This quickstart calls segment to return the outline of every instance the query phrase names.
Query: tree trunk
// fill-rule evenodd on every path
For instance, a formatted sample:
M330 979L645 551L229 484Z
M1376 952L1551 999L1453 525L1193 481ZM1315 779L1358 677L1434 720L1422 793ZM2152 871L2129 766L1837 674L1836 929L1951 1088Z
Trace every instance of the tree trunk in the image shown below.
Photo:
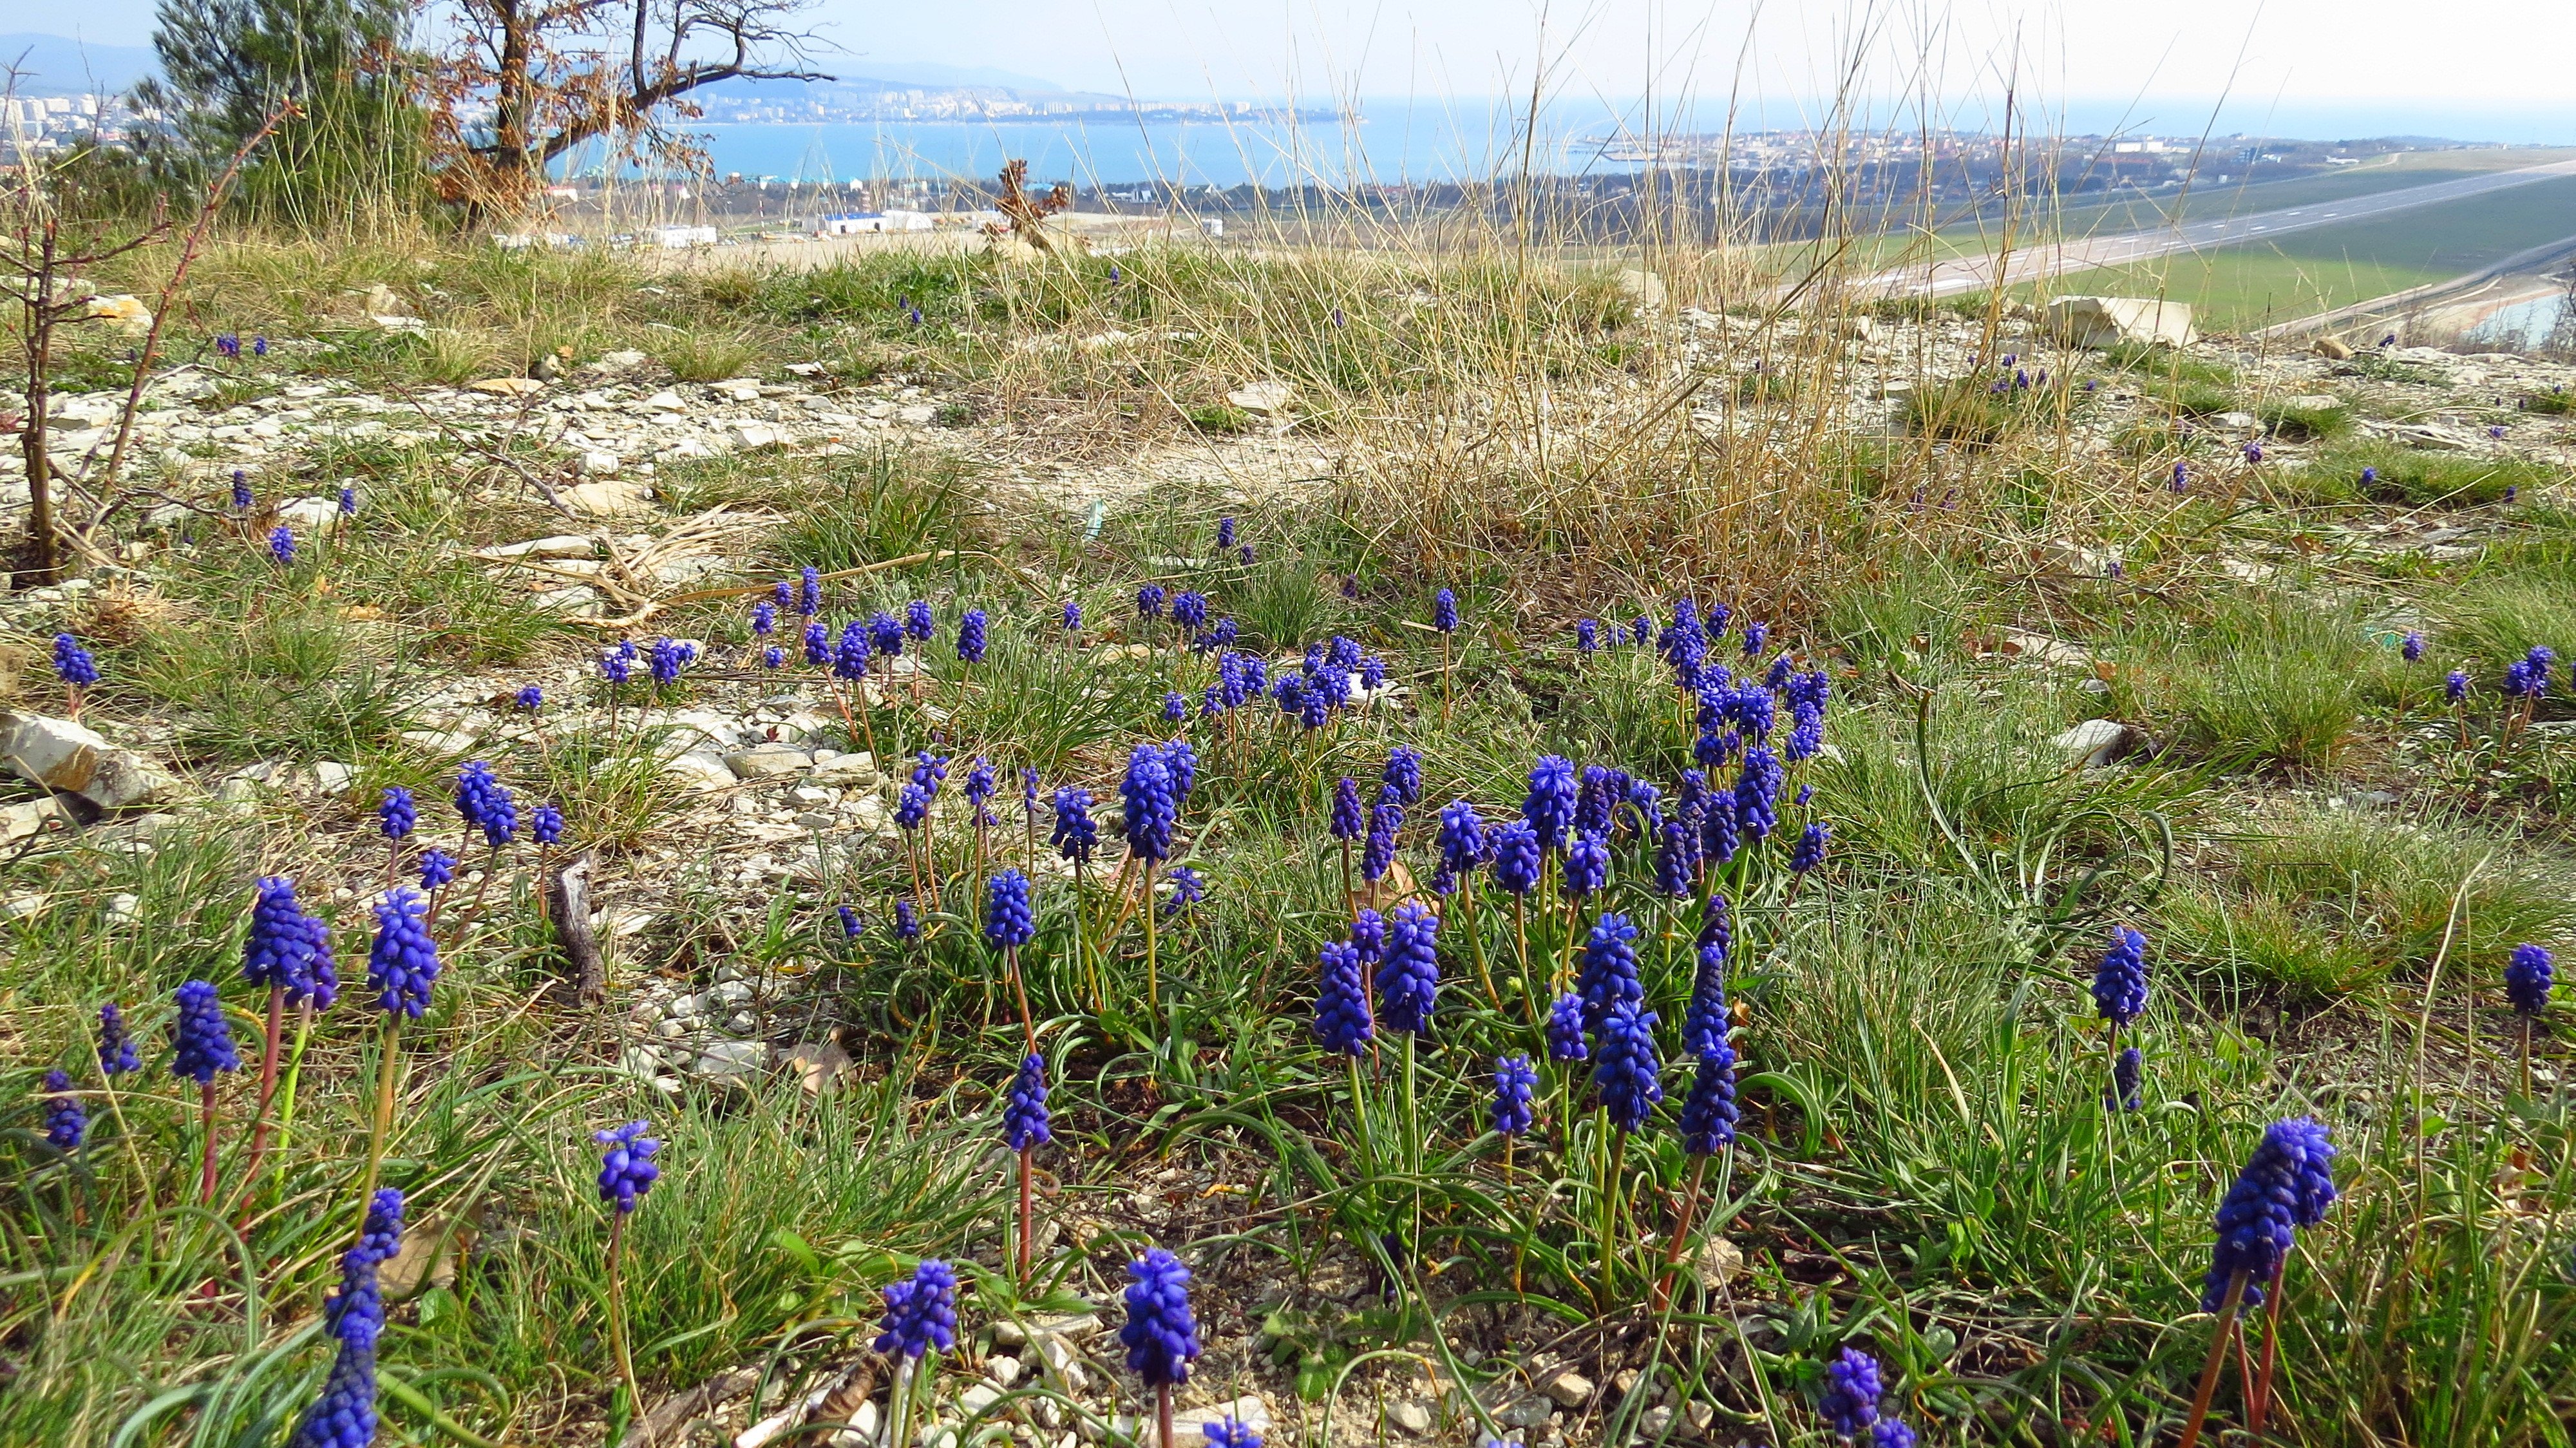
M57 232L53 221L44 222L39 264L29 283L29 295L25 305L27 324L27 385L22 450L31 503L27 538L37 584L55 582L60 564L50 485L50 462L47 447L50 383L50 345L58 313L54 308Z

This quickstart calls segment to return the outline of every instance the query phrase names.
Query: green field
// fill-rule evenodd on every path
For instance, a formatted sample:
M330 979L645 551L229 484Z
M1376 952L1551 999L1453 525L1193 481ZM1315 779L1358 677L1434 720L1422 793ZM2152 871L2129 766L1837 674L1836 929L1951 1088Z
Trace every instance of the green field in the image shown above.
M2066 197L2054 208L2039 202L2015 220L2011 240L2016 250L2033 244L2034 238L2110 236L2225 216L2237 216L2323 204L2572 159L2576 148L2502 148L2489 150L2404 152L2346 170L2267 183L2212 185L2180 196L2133 197L2107 203ZM1929 239L1901 218L1893 218L1885 235L1855 241L1848 253L1854 266L1874 270L1906 261L1980 255L1996 249L2006 238L2001 218L1991 214L1946 221ZM1800 243L1797 254L1812 254L1812 247ZM2576 234L2575 218L2563 234ZM2355 250L2356 258L2375 254Z
M2195 304L2207 327L2242 329L2282 321L2470 273L2516 252L2576 234L2576 178L2564 178L2379 218L2285 234L2276 240L2166 257L2140 265L2066 274L2052 280L2050 291L2130 295L2160 294Z

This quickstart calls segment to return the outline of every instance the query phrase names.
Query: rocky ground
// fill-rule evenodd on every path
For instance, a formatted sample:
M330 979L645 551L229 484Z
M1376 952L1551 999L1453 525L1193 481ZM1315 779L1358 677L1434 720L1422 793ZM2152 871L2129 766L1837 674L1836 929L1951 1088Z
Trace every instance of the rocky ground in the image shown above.
M694 930L751 934L780 886L822 892L842 851L896 852L896 777L868 752L840 752L841 717L813 688L778 688L747 647L705 639L687 707L604 707L588 700L597 644L656 631L662 610L769 584L752 570L753 540L779 521L754 502L695 508L666 478L705 459L911 448L953 452L984 471L1002 505L1082 512L1180 476L1257 493L1334 475L1345 444L1304 427L1294 395L1260 392L1251 436L1138 439L1108 456L1073 459L979 416L970 395L897 379L845 386L809 367L706 384L677 383L644 354L625 351L545 381L508 377L389 394L320 375L237 400L212 372L184 367L153 381L135 423L137 528L103 535L83 576L0 600L0 636L17 644L15 700L0 747L27 787L0 810L0 844L22 852L70 830L115 849L141 850L214 814L291 814L356 877L377 848L349 760L286 758L198 768L174 746L174 720L140 714L62 719L41 661L50 636L106 599L149 598L156 556L221 523L230 472L246 472L285 526L316 545L343 526L332 459L351 444L447 449L460 459L510 459L485 487L541 493L556 521L510 542L456 550L541 609L593 631L534 665L456 674L420 700L406 739L441 760L625 732L648 744L673 804L648 836L601 860L593 924L607 948L617 1069L665 1093L789 1072L821 1092L854 1066L842 1042L817 1029L809 980L827 961L792 959L762 973L669 958L670 917L687 910ZM2518 413L2516 399L2576 386L2576 366L2515 355L2393 348L2353 357L2263 353L2219 339L2191 354L2235 369L2249 404L2187 421L2214 471L2250 481L2294 473L2319 445L2266 429L2263 406L2348 409L2358 434L2410 448L2576 464L2576 418ZM1757 367L1795 375L1825 347L1839 355L1825 411L1854 436L1899 437L1909 401L1930 385L1990 368L1974 321L1841 323L1830 338L1687 308L1657 321L1710 379L1691 404L1710 436L1808 426L1809 401L1742 396ZM1098 1311L992 1324L972 1341L922 1444L1009 1407L1039 1379L1095 1413L1032 1397L1016 1438L1056 1448L1123 1431L1105 1387L1116 1366ZM851 1420L825 1442L874 1442L885 1364L801 1363L789 1402L748 1372L719 1379L657 1425L680 1441L762 1448L809 1422ZM1225 1415L1306 1426L1320 1410L1283 1391L1274 1309L1299 1307L1248 1258L1206 1269L1243 1287L1210 1314L1212 1353L1181 1426ZM1573 1345L1536 1350L1487 1406L1534 1447L1576 1438L1629 1384L1590 1382ZM1361 1442L1452 1432L1463 1415L1442 1404L1446 1367L1431 1361L1370 1372L1331 1406ZM1085 1237L1124 1223L1215 1226L1229 1195L1223 1166L1172 1169L1119 1195L1083 1195L1063 1227ZM2383 506L2321 523L2353 557L2460 559L2482 546L2478 518ZM73 478L93 475L113 441L121 394L58 397L50 453ZM2066 442L2073 459L2132 470L2122 433L2162 409L2116 380ZM938 688L919 689L908 657L866 688L865 707L943 717ZM2069 376L2091 368L2086 358L2026 336L2001 342L2012 369ZM2098 575L2121 561L2084 539L2037 540L2054 568ZM2082 667L2081 651L2024 630L1994 643L2038 667ZM1367 1268L1345 1259L1305 1291L1347 1305L1376 1290ZM0 525L19 527L28 497L15 451L0 464ZM1107 642L1069 657L1073 668L1109 668L1144 645ZM2278 560L2214 556L2206 565L2259 580ZM1536 1325L1494 1322L1485 1336L1531 1349ZM960 797L947 793L931 828L969 830ZM2104 735L2076 732L2069 757L2108 761ZM46 908L44 896L0 900L10 918ZM548 700L533 716L511 701L533 683ZM1003 829L1021 828L1015 789L1005 789ZM1652 1434L1682 1408L1659 1405L1643 1422ZM1732 1264L1708 1260L1702 1280L1720 1288Z

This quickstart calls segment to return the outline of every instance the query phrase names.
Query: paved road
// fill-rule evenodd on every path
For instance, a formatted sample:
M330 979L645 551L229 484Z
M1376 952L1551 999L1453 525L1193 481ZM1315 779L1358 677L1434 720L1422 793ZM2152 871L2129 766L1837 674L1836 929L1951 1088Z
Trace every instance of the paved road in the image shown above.
M2006 285L2060 273L2142 261L2174 253L2255 240L2457 200L2576 173L2576 161L2564 161L2266 212L2167 226L2152 230L2070 240L2011 253L1999 279ZM1876 273L1858 281L1860 291L1875 296L1934 296L1993 287L1998 282L1998 257L1989 254L1909 265Z

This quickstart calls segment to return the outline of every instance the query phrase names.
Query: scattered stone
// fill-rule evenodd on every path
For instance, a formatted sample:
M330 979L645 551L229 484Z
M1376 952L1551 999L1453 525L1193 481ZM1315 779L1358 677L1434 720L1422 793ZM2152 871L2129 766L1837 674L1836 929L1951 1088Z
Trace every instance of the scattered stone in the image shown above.
M702 1079L721 1084L747 1086L768 1066L770 1052L765 1043L754 1041L721 1041L708 1046L691 1067L692 1074Z
M1430 1406L1416 1399L1398 1399L1387 1403L1385 1410L1387 1420L1408 1433L1419 1435L1430 1433L1435 1418Z
M629 516L652 513L654 508L649 487L622 479L604 478L560 489L558 494L568 506L579 512L598 517Z
M520 397L544 392L545 385L542 381L527 377L497 377L479 380L467 384L468 390L497 396Z
M1175 1441L1195 1444L1203 1441L1205 1427L1231 1419L1239 1421L1257 1432L1267 1434L1271 1426L1271 1415L1265 1401L1257 1395L1245 1395L1227 1402L1174 1414Z
M1263 380L1250 383L1229 393L1226 400L1232 406L1257 415L1273 415L1286 412L1295 400L1295 389L1287 381Z
M13 845L48 829L66 829L74 827L77 822L64 808L60 800L51 796L0 808L0 846Z
M1693 1256L1692 1267L1694 1275L1704 1290L1715 1291L1743 1273L1745 1264L1743 1253L1731 1240L1721 1236L1714 1236L1705 1241Z
M1571 1410L1590 1402L1596 1391L1595 1385L1569 1365L1552 1370L1539 1379L1537 1385L1547 1398L1559 1406Z
M597 540L589 535L553 535L506 545L496 545L476 550L473 556L484 559L501 560L526 558L543 560L592 559L597 551Z
M737 782L736 776L723 757L710 751L692 750L677 754L663 762L662 773L680 779L700 789L714 789L730 787Z
M1005 1355L997 1355L987 1360L986 1373L991 1380L1007 1389L1017 1383L1023 1367L1017 1358Z
M2053 299L2046 312L2050 330L2068 345L2098 350L2121 344L2187 347L2195 341L2191 305L2150 298L2077 296Z
M52 790L77 793L102 809L166 802L177 797L181 784L138 752L116 747L88 728L73 721L17 711L0 711L0 755L20 778Z
M2128 726L2113 720L2097 718L2084 721L2055 737L2051 742L2074 768L2097 768L2109 765L2133 750L2136 742L2134 731Z
M2041 634L2015 628L2005 628L2000 631L1998 651L2010 657L2025 658L2062 667L2087 667L2092 662L2091 655L2079 646Z
M2312 343L2312 350L2317 356L2331 360L2345 360L2351 358L2352 352L2350 346L2333 337L2321 336Z
M1549 1422L1555 1406L1544 1396L1524 1396L1506 1405L1494 1414L1497 1421L1507 1426L1525 1429L1532 1429Z
M765 743L727 754L722 759L734 778L749 780L799 774L811 766L812 758L807 751L782 744Z

